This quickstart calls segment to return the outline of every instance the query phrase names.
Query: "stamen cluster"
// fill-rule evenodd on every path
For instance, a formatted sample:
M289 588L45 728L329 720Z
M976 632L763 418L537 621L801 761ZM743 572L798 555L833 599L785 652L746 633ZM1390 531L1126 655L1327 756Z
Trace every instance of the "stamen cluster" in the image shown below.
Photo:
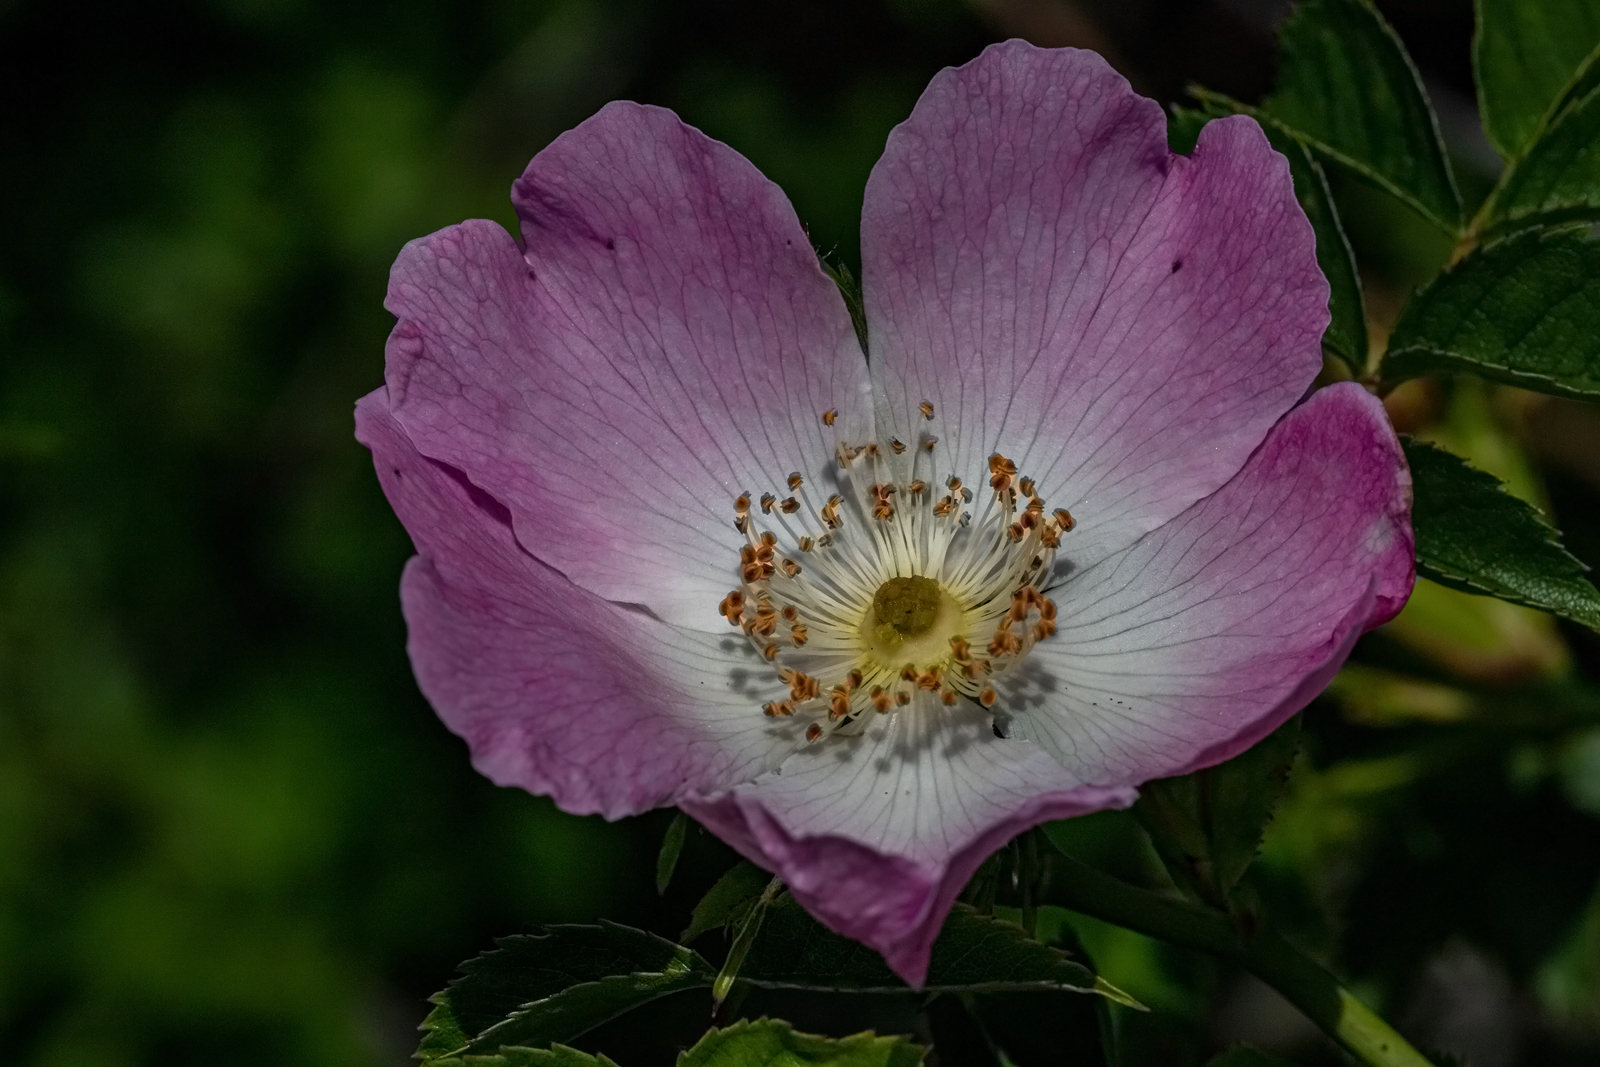
M1057 606L1046 594L1059 541L1076 523L1064 508L1048 513L1032 479L1018 476L1016 464L998 453L989 458L988 494L974 516L974 492L955 474L945 477L943 494L932 488L937 438L924 432L913 449L901 440L855 444L838 437L827 492L809 491L800 471L787 476L788 495L742 493L735 502L735 527L748 538L738 557L739 586L721 601L720 613L743 632L788 688L788 697L763 706L768 717L804 721L807 741L860 729L867 714L886 714L918 704L934 710L965 698L991 709L999 699L991 679L1017 666L1037 642L1056 632ZM931 422L935 407L925 400L920 411ZM836 427L836 412L823 413L824 426Z

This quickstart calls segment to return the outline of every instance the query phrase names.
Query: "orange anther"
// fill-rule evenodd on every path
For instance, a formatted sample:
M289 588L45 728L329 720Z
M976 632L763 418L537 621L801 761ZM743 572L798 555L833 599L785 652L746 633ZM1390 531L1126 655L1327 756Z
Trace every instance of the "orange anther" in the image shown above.
M1071 531L1075 526L1075 520L1071 514L1065 509L1057 509L1054 513L1054 518L1057 525L1063 533Z
M934 417L934 406L930 401L924 400L919 404L919 410L925 419L930 420Z
M891 439L891 450L897 455L903 454L907 446L898 439Z
M818 724L814 723L807 727L805 734L806 740L813 743L820 739L823 735L823 728Z
M779 506L781 511L785 514L795 514L800 508L800 503L796 498L791 496L783 500Z
M764 493L760 499L760 506L763 512L770 514L773 505L777 499L774 493Z
M998 699L998 693L991 687L986 687L979 695L978 699L981 705L986 708L992 708Z
M821 418L824 425L830 427L834 426L837 415L837 411L833 409L829 409L822 414Z
M799 471L789 473L787 480L787 485L791 492L797 491L803 483L803 479Z

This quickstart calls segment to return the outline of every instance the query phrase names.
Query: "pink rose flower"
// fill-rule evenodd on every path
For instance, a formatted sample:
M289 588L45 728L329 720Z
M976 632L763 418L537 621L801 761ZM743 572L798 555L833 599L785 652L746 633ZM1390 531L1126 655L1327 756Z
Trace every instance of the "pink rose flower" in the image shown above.
M863 289L871 359L784 194L738 154L659 108L615 102L541 151L512 189L522 240L487 221L469 221L408 244L393 267L385 385L357 404L357 432L417 550L401 580L410 654L421 689L487 777L611 819L676 804L768 870L825 925L874 947L912 985L924 979L931 945L955 897L987 854L1035 823L1131 803L1139 783L1212 765L1250 746L1303 706L1330 680L1360 634L1396 614L1414 582L1408 471L1379 403L1354 383L1306 394L1318 369L1329 294L1285 163L1248 117L1213 120L1188 158L1167 151L1163 113L1092 53L1007 42L935 78L872 172L862 213Z

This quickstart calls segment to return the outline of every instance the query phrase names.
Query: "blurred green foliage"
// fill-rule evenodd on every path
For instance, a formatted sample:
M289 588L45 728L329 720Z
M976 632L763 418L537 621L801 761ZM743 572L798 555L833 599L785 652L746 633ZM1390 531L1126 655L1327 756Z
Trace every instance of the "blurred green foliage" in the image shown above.
M506 190L529 157L551 138L619 95L664 104L744 153L788 191L818 248L853 267L861 188L884 140L934 71L1012 33L1105 49L1142 89L1173 100L1189 78L1252 101L1271 85L1271 28L1242 3L895 0L737 4L729 0L403 0L386 6L259 0L0 5L5 159L0 184L0 1056L28 1067L403 1064L427 1004L460 962L532 923L612 918L675 936L731 855L694 829L665 898L651 884L666 813L608 826L484 782L414 689L395 589L409 547L350 432L353 400L381 382L385 272L404 241L474 215L514 225ZM1510 1057L1478 1064L1593 1062L1600 1048L1600 647L1591 635L1522 608L1425 585L1401 620L1360 647L1356 664L1306 715L1306 745L1249 883L1301 943L1335 964L1410 1034L1453 1040L1473 1002L1510 1037ZM1048 907L1040 934L1079 943L1108 978L1157 1010L1111 1013L1120 1066L1199 1063L1241 1037L1310 1062L1337 1062L1286 1006L1227 966ZM1453 449L1553 511L1578 557L1600 561L1600 429L1591 410L1470 383L1414 383L1390 401L1398 423ZM1406 289L1435 272L1450 244L1391 197L1330 175L1360 266L1378 342ZM1470 103L1470 4L1383 4L1438 96ZM707 1004L665 1002L585 1041L626 1064L666 1063L705 1028ZM1143 885L1166 877L1131 815L1107 812L1050 829L1073 854ZM910 1030L914 1016L874 1017L859 1005L761 1001L749 1003L821 1033ZM1439 107L1469 210L1492 182L1490 151Z

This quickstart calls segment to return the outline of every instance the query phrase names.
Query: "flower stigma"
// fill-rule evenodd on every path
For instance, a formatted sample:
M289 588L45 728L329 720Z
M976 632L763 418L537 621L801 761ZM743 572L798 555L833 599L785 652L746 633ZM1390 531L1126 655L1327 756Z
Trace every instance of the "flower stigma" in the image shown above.
M868 715L952 707L964 699L992 709L999 699L992 680L1019 665L1035 644L1056 632L1056 605L1045 593L1061 537L1076 525L1066 509L1048 512L1031 479L1019 476L1015 463L999 453L990 456L987 493L974 513L974 492L955 473L933 486L937 438L924 432L913 449L904 442L853 444L836 436L835 461L825 491L811 490L800 471L786 477L787 495L742 493L735 502L735 526L746 538L738 560L739 585L720 604L721 615L741 630L788 688L788 697L762 706L768 717L802 723L806 741L860 732ZM934 405L926 400L919 406L925 421L934 420ZM838 431L834 410L823 413L822 424Z

